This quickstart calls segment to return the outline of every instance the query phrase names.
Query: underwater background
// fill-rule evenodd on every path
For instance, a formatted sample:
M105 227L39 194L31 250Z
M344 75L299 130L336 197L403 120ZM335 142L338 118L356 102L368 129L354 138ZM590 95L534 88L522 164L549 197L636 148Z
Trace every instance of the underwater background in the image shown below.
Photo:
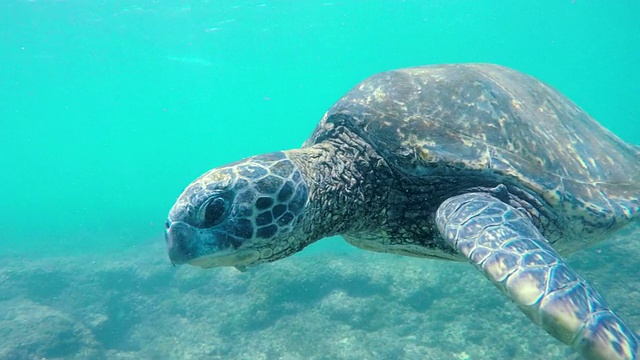
M325 112L343 93L368 76L388 69L440 63L489 62L508 66L534 76L557 88L625 141L640 145L640 1L354 1L0 0L0 205L0 359L140 359L567 359L576 355L536 327L469 265L360 252L335 239L319 242L293 257L241 273L233 269L171 268L164 249L163 224L171 206L184 187L208 169L255 154L300 147ZM569 257L570 263L602 292L613 308L636 330L640 329L640 231L634 226L606 242Z

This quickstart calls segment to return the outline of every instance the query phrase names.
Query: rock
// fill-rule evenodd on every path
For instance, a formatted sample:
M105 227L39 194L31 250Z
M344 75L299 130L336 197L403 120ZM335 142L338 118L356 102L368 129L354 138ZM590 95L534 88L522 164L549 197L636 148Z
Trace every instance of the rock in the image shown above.
M13 300L0 302L0 337L2 341L0 347L0 358L5 360L42 359L99 359L104 358L103 352L90 330L70 316L58 310L24 299L15 299Z

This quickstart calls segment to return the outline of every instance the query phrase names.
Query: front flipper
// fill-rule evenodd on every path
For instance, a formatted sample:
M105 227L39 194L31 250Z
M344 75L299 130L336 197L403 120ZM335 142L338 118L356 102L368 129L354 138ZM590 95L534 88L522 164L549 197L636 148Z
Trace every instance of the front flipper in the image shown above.
M470 193L451 198L442 203L436 214L437 227L443 238L461 254L465 256L479 269L533 321L554 337L571 346L586 359L636 359L640 353L638 337L607 306L602 296L565 263L527 216L511 206L486 193Z

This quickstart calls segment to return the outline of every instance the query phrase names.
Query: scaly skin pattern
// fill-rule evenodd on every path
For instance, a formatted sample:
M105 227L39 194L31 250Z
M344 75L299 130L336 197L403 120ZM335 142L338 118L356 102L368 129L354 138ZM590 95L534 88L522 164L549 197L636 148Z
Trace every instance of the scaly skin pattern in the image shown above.
M437 210L436 220L438 229L446 240L460 253L465 256L494 283L499 290L512 299L531 320L557 339L571 346L586 359L610 360L638 358L640 342L635 334L607 306L603 298L562 259L524 213L486 193L468 193L447 199Z

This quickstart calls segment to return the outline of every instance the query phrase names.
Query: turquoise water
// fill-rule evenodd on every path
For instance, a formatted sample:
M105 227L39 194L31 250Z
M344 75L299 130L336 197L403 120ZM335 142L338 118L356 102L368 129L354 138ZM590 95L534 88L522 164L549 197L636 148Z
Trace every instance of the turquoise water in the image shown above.
M626 141L640 143L640 70L640 22L636 21L640 8L637 2L542 1L538 2L458 1L374 1L370 2L284 1L23 1L7 0L0 2L0 197L5 206L1 211L4 252L43 254L125 249L149 241L162 241L162 226L166 213L179 193L194 177L217 165L254 154L300 146L328 107L360 80L376 72L407 66L453 62L495 62L527 72L557 87Z
M370 74L399 67L456 62L492 62L519 69L555 86L621 138L640 145L640 3L635 1L383 1L263 1L1 0L0 5L0 187L0 255L17 263L28 257L38 258L39 266L63 266L51 259L66 255L69 262L112 262L111 254L151 252L156 269L167 279L174 279L165 267L163 223L173 202L187 184L207 169L254 154L299 147L325 112L341 95ZM307 255L347 249L335 240L306 251ZM108 318L122 319L111 324L111 333L129 334L117 307L116 315L104 311ZM101 343L114 351L134 351L109 344L121 341L93 330ZM99 266L105 274L118 266L147 274L141 264ZM614 303L635 316L636 329L640 322L633 306L620 299ZM227 272L213 270L201 276L232 278ZM116 271L109 288L122 287ZM381 289L406 280L388 280ZM356 264L347 256L341 266ZM503 306L498 294L491 301ZM129 282L144 281L146 274ZM551 339L545 346L557 349ZM25 279L39 271L26 272ZM69 301L81 308L87 304ZM311 264L323 264L328 257ZM66 285L76 282L69 276Z

